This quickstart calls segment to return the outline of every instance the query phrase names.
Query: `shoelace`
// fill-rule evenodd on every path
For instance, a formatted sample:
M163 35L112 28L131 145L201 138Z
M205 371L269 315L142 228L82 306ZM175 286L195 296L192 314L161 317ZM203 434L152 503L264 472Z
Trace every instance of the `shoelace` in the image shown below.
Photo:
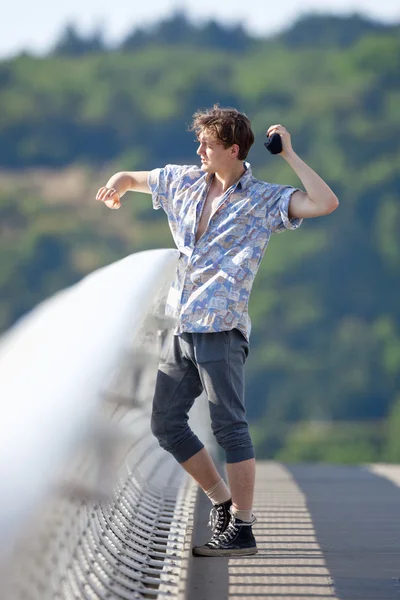
M220 535L219 538L222 542L227 543L231 542L232 540L237 534L241 525L236 525L236 523L235 519L231 519L231 520L225 532Z
M224 517L224 510L222 506L214 506L211 510L208 525L215 534L219 533L223 525Z
M237 534L240 528L244 526L252 526L256 522L256 518L253 516L251 521L248 523L243 523L245 522L238 523L236 519L232 518L226 530L218 538L225 543L230 543L234 538Z

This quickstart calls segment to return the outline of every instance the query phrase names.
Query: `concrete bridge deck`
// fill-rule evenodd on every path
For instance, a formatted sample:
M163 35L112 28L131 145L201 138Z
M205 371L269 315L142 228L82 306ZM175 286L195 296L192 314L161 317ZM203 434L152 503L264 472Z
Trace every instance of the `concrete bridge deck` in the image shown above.
M363 467L320 465L285 465L269 462L258 462L257 467L256 493L254 510L258 520L254 528L259 550L259 555L233 559L217 558L189 558L187 586L183 599L192 600L286 599L291 600L400 600L400 467L393 465L371 465ZM187 546L205 542L209 505L203 494L199 494L193 534Z

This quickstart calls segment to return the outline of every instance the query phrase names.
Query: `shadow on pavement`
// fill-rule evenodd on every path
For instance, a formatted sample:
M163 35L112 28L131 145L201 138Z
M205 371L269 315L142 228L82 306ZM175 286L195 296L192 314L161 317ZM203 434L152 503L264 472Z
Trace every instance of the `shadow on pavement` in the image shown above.
M398 600L400 596L399 580L400 574L400 488L385 478L372 473L367 468L351 466L313 465L284 465L305 497L305 501L312 520L316 538L333 582L334 595L341 600Z

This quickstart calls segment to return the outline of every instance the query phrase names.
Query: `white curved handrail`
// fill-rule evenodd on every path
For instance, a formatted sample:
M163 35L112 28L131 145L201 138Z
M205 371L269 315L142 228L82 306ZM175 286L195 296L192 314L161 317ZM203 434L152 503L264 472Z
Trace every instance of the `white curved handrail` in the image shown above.
M57 294L41 304L2 337L0 348L0 399L2 412L0 426L0 552L8 550L29 516L47 492L59 470L69 458L75 445L88 431L102 391L115 371L123 353L139 330L147 315L155 295L166 292L172 279L179 253L173 249L147 251L135 254L92 273L77 284Z

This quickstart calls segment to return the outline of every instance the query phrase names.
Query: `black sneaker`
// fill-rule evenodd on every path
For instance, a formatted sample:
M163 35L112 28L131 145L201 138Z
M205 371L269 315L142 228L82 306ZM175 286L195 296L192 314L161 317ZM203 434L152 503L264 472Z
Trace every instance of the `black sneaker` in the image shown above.
M192 552L194 556L240 556L256 554L257 550L256 542L252 530L252 526L256 520L254 516L251 522L245 522L232 515L230 522L225 532L218 535L214 535L209 542L202 546L198 546L193 548Z
M229 524L231 517L230 507L232 506L232 500L230 499L223 503L215 505L211 508L208 525L211 529L213 533L213 537L222 533L226 530Z

